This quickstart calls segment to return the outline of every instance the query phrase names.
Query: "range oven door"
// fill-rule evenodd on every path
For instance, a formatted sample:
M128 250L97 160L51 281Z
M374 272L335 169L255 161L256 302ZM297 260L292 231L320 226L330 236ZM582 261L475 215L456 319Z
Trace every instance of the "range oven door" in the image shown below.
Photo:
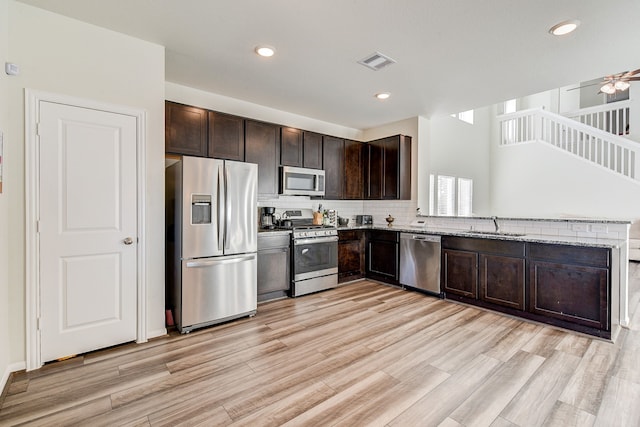
M338 236L328 236L326 237L317 237L305 239L294 239L293 245L294 275L294 281L304 280L338 273Z

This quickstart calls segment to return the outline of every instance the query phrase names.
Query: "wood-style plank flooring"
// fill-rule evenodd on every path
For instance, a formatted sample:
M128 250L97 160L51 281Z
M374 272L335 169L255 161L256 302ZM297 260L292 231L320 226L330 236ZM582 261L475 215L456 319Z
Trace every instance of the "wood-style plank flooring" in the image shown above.
M14 374L0 404L0 425L188 426L334 426L640 426L640 264L630 264L632 324L622 331L615 344L367 281L312 295L260 304L257 316L181 335L175 333L142 345L125 345L46 365L38 371Z

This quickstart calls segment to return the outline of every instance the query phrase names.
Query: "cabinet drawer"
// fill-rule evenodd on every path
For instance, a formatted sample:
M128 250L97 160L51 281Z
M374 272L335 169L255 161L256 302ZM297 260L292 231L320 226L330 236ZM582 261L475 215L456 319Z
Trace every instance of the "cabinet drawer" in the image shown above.
M511 256L516 257L525 257L525 242L511 241L481 238L470 238L450 236L444 236L442 239L442 247L444 248L462 250Z
M395 242L399 242L399 233L394 231L373 230L369 232L369 239L372 240L382 241Z
M362 231L360 230L346 230L342 231L342 230L338 232L339 241L360 240L362 236Z
M528 257L534 259L550 261L562 263L575 264L581 264L596 267L601 267L605 268L609 267L610 263L609 249L602 248L584 247L565 245L556 245L548 244L528 243Z

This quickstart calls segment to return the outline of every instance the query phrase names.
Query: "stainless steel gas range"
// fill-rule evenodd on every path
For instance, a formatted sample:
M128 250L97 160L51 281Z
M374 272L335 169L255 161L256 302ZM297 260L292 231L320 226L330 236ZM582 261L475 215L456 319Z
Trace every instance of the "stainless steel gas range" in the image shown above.
M336 287L338 283L337 279L338 271L338 235L336 227L317 225L313 225L313 213L311 209L288 209L284 210L276 210L276 216L280 216L281 220L285 219L291 221L292 229L292 271L291 296L296 297L319 291Z

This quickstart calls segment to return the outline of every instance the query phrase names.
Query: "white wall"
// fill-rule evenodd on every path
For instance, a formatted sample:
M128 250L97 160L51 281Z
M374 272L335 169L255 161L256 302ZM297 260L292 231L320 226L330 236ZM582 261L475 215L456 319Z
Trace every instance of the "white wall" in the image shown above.
M8 0L8 14L10 60L20 65L20 76L10 78L8 98L2 97L11 107L9 128L10 142L5 148L8 163L6 182L8 190L2 201L12 207L7 214L0 204L0 224L8 224L8 241L12 244L8 256L0 258L0 266L6 266L9 285L8 310L0 310L8 315L9 341L3 339L1 348L10 348L10 362L25 361L25 333L24 290L25 286L24 167L24 89L27 88L142 109L147 112L147 145L146 232L148 296L147 302L148 332L150 336L164 334L164 48L159 46L58 15L17 2ZM3 357L0 350L0 363Z
M494 174L492 196L493 213L498 216L539 218L550 217L628 219L640 217L640 183L619 177L584 160L568 154L545 143L531 143L518 145L498 147L494 150L493 168Z
M491 146L492 124L494 123L495 115L493 106L474 110L474 124L472 125L450 116L437 117L430 120L429 154L429 173L433 174L454 176L473 179L473 214L478 215L491 215L490 197L491 191ZM420 200L421 206L427 204ZM424 215L429 212L423 210Z
M9 311L10 307L9 294L9 240L8 236L9 224L9 207L8 194L14 182L7 180L6 163L14 159L4 156L7 151L6 147L3 154L3 161L5 169L3 176L3 192L0 196L0 394L9 375L9 367L11 360L12 345L9 338L10 333L9 326ZM9 127L8 83L9 77L3 71L0 75L0 130L3 134L4 146L7 147L11 136L8 131ZM8 56L8 27L9 23L8 12L8 0L0 0L0 63L3 64L10 60Z
M257 120L279 124L348 139L362 140L362 131L318 120L256 104L196 89L175 83L165 82L165 95L167 100L249 118Z
M417 208L419 208L421 214L425 215L429 213L429 174L432 173L430 169L431 147L431 120L420 116L418 119L418 142L419 140L417 167L416 177L417 181Z

